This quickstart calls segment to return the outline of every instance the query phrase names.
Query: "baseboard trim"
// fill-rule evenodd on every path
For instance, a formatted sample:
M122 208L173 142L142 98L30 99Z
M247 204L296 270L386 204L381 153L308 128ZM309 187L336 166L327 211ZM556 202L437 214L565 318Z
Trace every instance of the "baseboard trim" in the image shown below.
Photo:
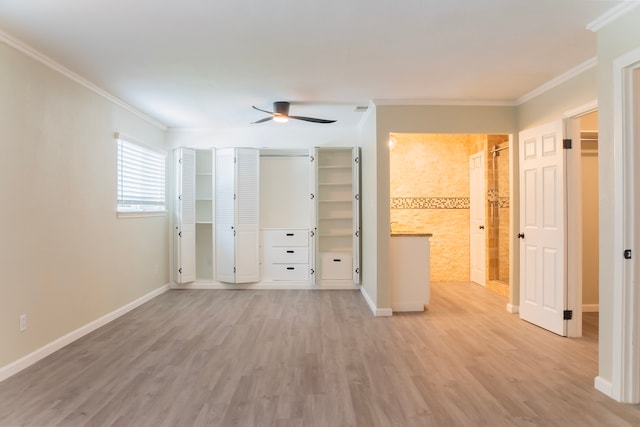
M366 291L364 287L361 287L360 291L371 310L376 317L385 317L392 316L392 312L391 308L387 308L381 309L376 307L372 300Z
M597 376L594 380L594 388L600 392L613 399L613 395L612 384L610 381L606 380L599 376Z
M585 312L599 312L599 304L583 304L582 307L582 311Z
M304 290L356 290L361 289L361 286L348 281L323 282L319 284L314 285L307 281L302 282L286 281L263 282L236 284L231 284L219 282L197 281L192 283L182 284L172 284L171 289L188 289L215 290L289 290L293 289Z
M507 304L506 309L509 313L515 314L519 313L519 306L517 305Z
M422 312L426 309L425 308L424 304L417 303L413 303L409 302L410 303L400 303L392 304L392 311L395 312Z
M5 366L0 368L0 381L7 379L60 349L99 328L165 292L170 288L169 283L135 300L130 303L87 324L53 341L25 356Z

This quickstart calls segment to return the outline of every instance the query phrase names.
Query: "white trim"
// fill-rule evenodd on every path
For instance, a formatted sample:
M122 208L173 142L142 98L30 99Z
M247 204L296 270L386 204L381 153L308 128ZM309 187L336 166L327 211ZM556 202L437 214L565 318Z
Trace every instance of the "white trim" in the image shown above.
M376 317L385 317L392 316L393 312L392 312L391 308L387 308L381 309L377 308L370 297L367 293L364 287L361 287L360 291L371 310Z
M582 312L599 312L599 304L582 304Z
M613 7L603 14L594 20L587 24L586 29L593 32L597 32L604 27L610 23L614 21L639 5L640 3L639 1L626 1Z
M584 115L594 112L598 110L598 100L596 99L577 107L568 110L563 113L563 118L567 119L570 118L577 118Z
M0 29L0 42L3 42L26 55L79 84L99 95L118 106L130 112L151 124L162 131L167 131L167 126L154 119L106 91L74 72L28 45L5 32Z
M407 302L409 303L400 303L392 304L392 312L421 312L425 311L425 304L413 302L415 303Z
M634 69L640 69L640 49L636 49L616 59L613 64L614 108L613 120L614 182L613 285L613 328L611 398L626 403L638 403L640 396L638 390L640 379L638 372L638 350L636 341L638 334L636 318L640 309L633 282L634 261L623 260L622 254L625 249L633 249L634 221L634 191L633 186L634 174L632 129L633 131L632 100L628 95L633 88L631 78Z
M163 293L169 289L169 285L167 284L135 300L130 303L87 324L57 339L13 362L0 368L0 382L14 375L69 344L77 340L112 321Z
M372 101L375 106L496 106L511 107L519 105L515 101L511 100L496 101L494 100L467 100L445 99L375 99Z
M507 312L514 314L520 313L519 312L519 305L507 304L506 308Z
M594 388L607 396L612 398L612 386L611 382L608 381L599 376L597 376L594 380Z
M359 290L360 286L348 281L322 282L316 285L311 284L309 281L275 281L271 282L265 281L250 283L233 284L214 281L197 281L189 283L183 284L172 283L171 289L193 289L216 290L231 290L235 289L250 290L289 290L293 289L304 290Z
M371 101L369 101L366 112L363 115L359 121L358 126L360 130L368 120L371 115L374 114L375 108L376 108L375 104Z
M567 81L568 81L588 70L597 66L597 58L594 57L584 62L562 74L554 78L528 93L517 99L515 103L517 106L521 105L530 100L537 97Z
M162 210L160 211L116 211L116 217L120 219L127 218L132 218L153 217L162 217L167 216L168 210Z

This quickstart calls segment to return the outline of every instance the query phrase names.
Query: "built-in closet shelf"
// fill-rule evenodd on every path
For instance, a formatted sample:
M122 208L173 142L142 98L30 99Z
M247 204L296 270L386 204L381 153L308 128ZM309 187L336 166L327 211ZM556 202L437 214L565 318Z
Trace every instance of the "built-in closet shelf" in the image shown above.
M319 183L320 186L346 186L351 187L353 183L349 182L336 182L334 183Z

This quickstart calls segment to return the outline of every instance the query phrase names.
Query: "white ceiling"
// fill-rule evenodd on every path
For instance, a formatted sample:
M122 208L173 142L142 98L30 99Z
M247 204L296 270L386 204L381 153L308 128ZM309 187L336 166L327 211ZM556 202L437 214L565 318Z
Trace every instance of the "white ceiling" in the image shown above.
M299 123L305 126L355 125L363 115L353 109L372 100L399 100L409 103L430 100L489 102L512 102L557 76L596 56L596 35L585 26L623 1L583 0L337 0L119 0L99 1L77 0L0 0L0 31L24 43L169 127L240 127L265 116L251 109L251 104L270 110L273 101L292 101L291 113L340 120L334 125ZM252 126L280 126L271 122Z

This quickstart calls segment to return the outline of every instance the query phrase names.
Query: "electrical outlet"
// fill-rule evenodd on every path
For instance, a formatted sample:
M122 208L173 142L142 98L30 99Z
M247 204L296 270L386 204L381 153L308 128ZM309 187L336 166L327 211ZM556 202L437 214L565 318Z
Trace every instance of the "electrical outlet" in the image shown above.
M19 328L21 332L25 331L27 328L27 315L25 314L23 314L19 316Z

